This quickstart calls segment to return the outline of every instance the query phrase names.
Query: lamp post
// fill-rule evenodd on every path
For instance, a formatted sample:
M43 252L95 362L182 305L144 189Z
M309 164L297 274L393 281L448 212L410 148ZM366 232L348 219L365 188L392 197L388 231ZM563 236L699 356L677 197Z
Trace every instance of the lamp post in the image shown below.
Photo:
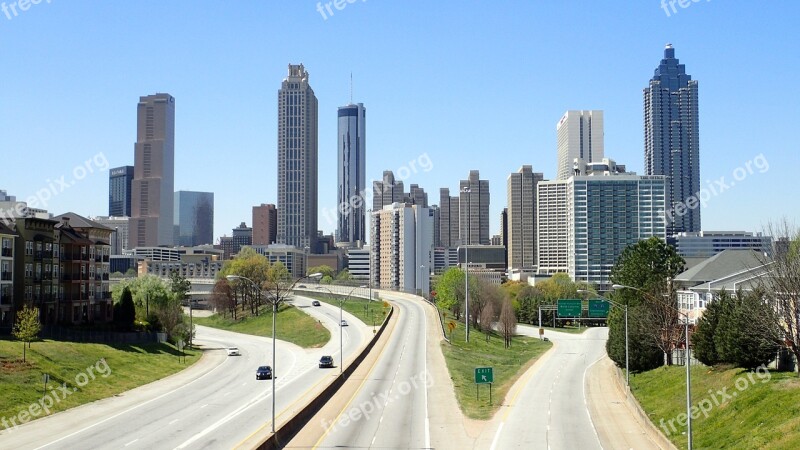
M687 425L687 449L692 450L692 428L691 405L691 384L690 359L689 315L672 306L666 305L684 318L685 332L685 339L686 349L685 356L686 378L686 403ZM655 301L655 299L651 294L644 290L639 288L625 285L614 284L612 290L630 289L640 292L647 297Z
M464 187L460 192L467 194L467 226L467 230L465 242L465 315L466 337L466 342L469 343L469 317L470 313L469 308L469 288L468 273L469 269L468 250L468 246L470 242L471 208L470 199L471 189L468 187Z
M629 382L629 345L628 322L628 305L619 303L612 300L606 297L590 291L586 290L578 290L578 293L585 294L592 294L597 295L612 305L616 307L621 307L624 309L625 325L625 356L626 378L626 385L628 392L630 391Z
M357 289L367 287L363 285L354 288L342 299L339 301L340 317L339 323L340 335L340 374L344 373L343 372L344 355L343 354L343 328L342 324L343 318L343 304L352 294ZM318 285L317 290L325 290L330 293L330 295L333 297L337 296L329 289Z
M275 383L276 371L276 328L275 330L277 309L279 299L276 294L271 301L272 305L272 376L271 380L272 396L272 413L271 430L274 435L275 432L276 395ZM246 280L257 288L259 300L261 296L261 287L254 281L246 277L235 275L229 275L225 278L229 281L238 280ZM293 283L287 291L289 291L301 280L318 276L322 274L316 273L299 278L293 282Z

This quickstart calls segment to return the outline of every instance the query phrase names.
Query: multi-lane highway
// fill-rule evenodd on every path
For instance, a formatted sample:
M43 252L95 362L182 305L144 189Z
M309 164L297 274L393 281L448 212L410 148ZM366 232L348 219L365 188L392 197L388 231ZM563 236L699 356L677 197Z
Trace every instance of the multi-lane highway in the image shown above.
M84 449L139 449L170 448L174 449L233 448L244 439L269 423L271 416L271 397L270 380L255 380L255 370L260 365L271 365L271 340L198 326L196 343L213 350L212 364L206 363L206 373L192 379L179 377L163 380L124 394L119 398L107 399L30 423L10 433L0 436L0 448L31 449L79 448ZM323 353L333 355L338 368L339 361L339 309L324 303L319 307L312 307L308 299L299 298L294 302L331 329L332 338L323 348L306 350L282 341L277 341L276 374L276 412L294 408L292 404L325 378L334 376L338 369L318 369L318 360ZM346 312L345 317L351 325L344 328L344 353L348 357L362 347L372 334L371 329ZM243 355L227 357L224 348L237 346Z

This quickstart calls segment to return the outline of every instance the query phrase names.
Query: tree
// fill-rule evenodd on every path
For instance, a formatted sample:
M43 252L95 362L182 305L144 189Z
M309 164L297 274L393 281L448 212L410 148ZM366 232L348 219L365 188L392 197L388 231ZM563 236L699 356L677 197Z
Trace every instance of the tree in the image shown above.
M127 278L133 278L137 277L138 274L135 268L130 268L125 272L124 276Z
M337 281L341 281L345 282L353 280L353 279L348 269L344 269L338 273L335 278ZM310 272L313 273L315 272Z
M27 343L29 347L31 342L38 337L38 335L41 330L41 324L39 320L39 309L25 305L22 310L17 311L17 319L14 325L12 333L15 338L23 342L23 362L26 362L26 353L25 344Z
M323 284L329 285L333 283L333 279L332 277L328 275L324 275L320 280L320 283Z
M287 301L292 294L291 289L293 287L291 281L291 276L287 268L280 262L276 262L269 267L264 285L269 298L269 302L273 307L275 311L284 303Z
M114 320L120 328L127 331L132 329L133 326L136 319L136 309L133 300L132 294L129 286L123 286L120 300L114 304Z
M716 301L720 303L720 314L714 336L715 348L721 361L731 363L739 367L751 370L768 363L774 359L776 355L777 345L767 337L776 335L776 330L769 330L765 333L757 329L760 318L770 314L773 308L763 301L763 295L759 290L747 293L739 291L735 294L729 294L723 290Z
M170 275L170 288L175 298L178 302L182 303L188 298L188 293L191 289L191 282L190 282L176 270L173 270Z
M255 250L250 247L244 247L233 260L226 262L219 274L219 279L224 278L229 275L234 275L249 279L252 283L243 280L232 283L232 287L237 298L241 298L240 303L245 311L249 309L250 315L258 316L260 309L266 302L259 289L266 282L267 272L270 267L269 260L263 255L258 254Z
M692 344L695 357L702 363L709 366L713 366L721 362L720 357L716 350L714 339L719 321L722 314L722 302L718 299L708 303L705 311L697 324L697 329L692 335Z
M481 328L484 333L486 337L486 341L488 344L492 330L492 325L495 319L494 307L492 302L490 302L482 310L480 318Z
M517 327L517 321L510 301L508 300L503 301L498 325L500 333L503 338L505 348L509 348Z
M629 307L629 343L631 343L629 351L632 370L648 370L653 362L654 348L660 349L667 364L671 363L672 350L682 334L677 311L677 298L671 287L671 280L685 269L685 261L673 248L656 236L629 246L624 249L611 272L611 283L634 287L638 289L624 289L614 293L614 300ZM608 317L609 337L607 344L608 355L620 368L625 366L624 351L620 353L619 349L624 349L624 314L614 313ZM638 362L635 369L633 361Z
M483 323L479 323L479 319L483 318L482 312L485 307L491 304L499 306L505 297L504 292L499 287L476 277L476 288L474 294L470 290L470 314L472 325L477 329L484 329Z
M321 265L317 266L311 267L307 270L307 275L311 275L317 273L321 274L323 277L327 276L332 279L336 276L335 270L331 267L327 265Z
M233 290L226 278L221 278L215 283L210 300L212 307L223 314L223 316L230 314L231 318L236 321L237 317L237 305Z

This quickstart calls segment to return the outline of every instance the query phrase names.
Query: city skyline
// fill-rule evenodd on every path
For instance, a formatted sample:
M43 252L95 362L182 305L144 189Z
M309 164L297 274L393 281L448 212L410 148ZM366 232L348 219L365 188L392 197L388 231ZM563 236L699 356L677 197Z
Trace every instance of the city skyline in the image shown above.
M394 5L369 4L341 11L324 22L309 5L248 5L222 12L214 19L222 29L237 23L242 37L233 40L200 25L207 22L205 15L169 5L153 4L149 14L126 5L54 4L32 10L3 25L0 35L19 44L8 49L9 75L18 82L1 112L9 131L0 138L0 148L25 150L7 155L9 164L24 166L26 153L38 152L50 155L36 175L8 174L1 188L24 201L73 169L101 150L113 167L131 164L132 104L142 94L168 91L182 102L176 121L176 159L175 190L192 189L216 192L215 239L248 218L251 205L277 202L276 183L261 179L274 172L276 117L274 87L289 63L303 63L315 75L314 88L320 102L319 227L328 234L335 230L335 220L323 219L322 211L336 209L333 111L349 99L351 71L355 97L371 106L370 147L377 150L366 165L367 186L385 170L408 169L405 185L417 184L429 192L455 184L467 171L477 169L491 182L494 198L503 198L505 177L524 163L542 169L547 180L556 177L556 135L552 125L566 109L596 108L604 111L606 152L643 175L642 90L667 42L671 42L702 84L701 186L713 185L724 176L730 189L713 196L702 208L704 229L739 229L760 231L766 222L786 215L797 221L797 212L783 206L792 202L780 188L793 161L790 117L799 107L787 100L798 96L789 75L799 63L788 40L793 6L769 5L752 12L740 5L704 4L667 17L657 5L630 5L622 15L603 5L585 5L579 12L541 5L513 5L455 8L455 4L421 5L411 13ZM87 216L107 215L107 200L96 194L107 190L107 172L96 172L79 180L48 200L45 208L56 214L72 210ZM395 43L381 32L390 22L410 31L422 27L421 16L444 23L431 37L439 43L420 52L422 36ZM276 17L289 15L309 33L278 48L264 46L266 29L288 30ZM573 36L551 46L547 39L567 16L594 34L598 45L588 46ZM211 76L199 69L210 53L231 61L267 51L245 71L222 68ZM498 68L510 65L526 87L511 94L493 87ZM334 61L330 49L317 45L333 37L349 39L361 52ZM168 28L161 36L146 36L142 43L131 39L137 25L154 19ZM118 14L129 16L130 24L114 28L104 25L86 32L83 22ZM151 60L169 70L126 79L130 64ZM770 168L734 181L734 174L762 153ZM55 33L68 35L82 28L86 38L68 44L43 37ZM414 170L408 163L426 151L434 164L431 171ZM494 201L490 211L490 234L497 234L503 202ZM454 84L444 91L427 81L433 70ZM748 71L731 68L746 56L748 67L759 67L760 78L756 83ZM503 101L504 114L486 115L478 105L490 105ZM733 30L756 26L753 40L739 40ZM126 59L104 57L115 45L126 47ZM467 32L471 25L489 19L495 24L478 33ZM104 60L97 73L80 70L100 57ZM93 98L93 109L76 108L82 98ZM65 76L42 83L53 68ZM710 32L711 23L726 25L722 31ZM536 87L546 85L560 86L553 93ZM99 96L95 91L99 82L108 87ZM759 85L759 89L740 91L742 85ZM200 39L168 39L182 34ZM581 47L578 53L565 53L565 49ZM67 60L56 55L81 55ZM396 59L414 63L397 66ZM524 26L533 19L538 27ZM215 113L207 104L214 99Z

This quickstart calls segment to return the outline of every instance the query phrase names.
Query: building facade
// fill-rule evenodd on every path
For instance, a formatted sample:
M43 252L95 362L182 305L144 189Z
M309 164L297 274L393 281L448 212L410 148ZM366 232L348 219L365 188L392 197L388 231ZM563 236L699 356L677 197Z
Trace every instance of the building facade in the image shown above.
M566 112L559 121L557 125L557 180L565 180L574 174L573 162L577 157L587 161L601 161L604 157L604 137L603 110L572 110Z
M668 237L667 240L683 258L709 258L725 250L734 250L749 249L771 256L773 251L772 238L761 233L756 233L740 231L703 231L691 233L685 232Z
M462 245L490 245L489 218L490 197L488 180L480 180L479 170L471 170L467 179L460 181L459 220L460 229L459 236Z
M129 242L129 217L107 217L101 216L91 218L91 220L112 230L112 233L110 239L110 247L111 255L121 255L127 250L131 249Z
M277 242L294 246L300 249L308 248L316 252L316 242L318 219L318 102L309 82L309 74L302 65L288 65L288 76L283 80L281 88L278 92L278 155L277 172L278 210Z
M372 212L378 211L391 204L403 202L405 194L404 191L404 184L402 180L396 180L392 171L384 171L382 180L378 181L373 181L373 195Z
M536 254L536 198L537 186L543 179L543 173L534 173L531 165L524 165L515 173L511 173L507 179L508 206L507 211L507 230L508 268L526 271L532 271L537 267Z
M132 191L132 183L134 176L134 166L123 166L115 168L109 170L109 202L108 215L114 217L131 217Z
M449 188L440 188L440 218L439 222L440 246L446 248L456 248L460 243L459 233L460 229L459 204L460 200L458 196L450 196Z
M568 227L567 218L568 214L567 187L567 180L551 180L538 183L537 188L537 213L536 217L538 274L546 275L568 271Z
M274 244L266 246L263 245L251 246L257 253L265 256L271 264L280 263L284 265L292 278L297 279L305 276L307 268L307 254L303 251L293 246L282 244Z
M686 74L685 67L675 56L675 49L668 43L664 51L664 56L644 92L644 117L645 171L646 175L662 175L667 177L667 199L668 235L683 232L699 232L701 228L701 217L699 205L690 206L696 202L688 200L700 190L698 87L698 82Z
M377 288L398 290L427 296L430 291L430 274L433 270L433 218L430 209L405 203L395 203L372 213L371 268L371 284Z
M366 147L365 124L365 109L362 103L339 107L338 112L337 172L338 176L337 195L338 200L336 242L361 247L366 240L367 235L366 224L366 207L365 203L366 187Z
M253 237L253 245L268 245L276 243L277 235L277 210L274 204L262 204L259 206L253 206L252 211Z
M14 249L17 236L16 232L11 228L0 221L0 329L9 329L13 326L14 294L14 260L15 254Z
M174 193L174 211L175 245L188 247L213 244L214 216L214 194L210 192L178 191Z
M135 148L134 178L132 182L132 196L130 230L132 246L142 246L173 245L174 229L173 225L174 215L174 150L175 98L168 94L156 94L141 97L137 109L137 140Z

